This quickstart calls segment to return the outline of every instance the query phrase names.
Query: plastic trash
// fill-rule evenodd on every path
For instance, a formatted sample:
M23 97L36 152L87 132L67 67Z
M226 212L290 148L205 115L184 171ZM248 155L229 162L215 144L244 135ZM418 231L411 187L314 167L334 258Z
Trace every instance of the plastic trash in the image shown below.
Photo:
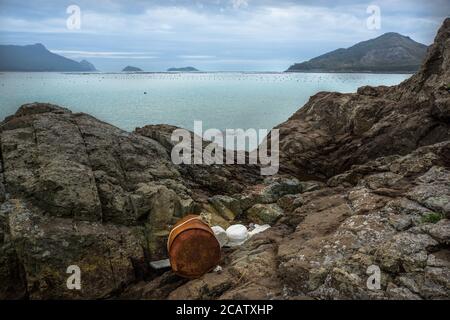
M169 268L171 267L170 260L168 259L164 259L162 260L154 261L150 262L150 266L155 270L160 270L164 269Z
M231 226L227 228L226 232L227 238L228 236L228 241L227 245L231 247L240 245L243 243L249 238L249 234L247 229L244 225L238 224Z
M218 226L214 226L210 228L213 230L213 231L220 245L220 247L222 247L228 242L228 238L226 232L222 227Z
M252 224L249 226L250 232L245 226L240 224L236 224L231 226L225 231L221 226L215 226L211 227L221 247L227 246L230 247L241 245L247 240L253 236L266 230L270 228L270 225L266 224L264 225Z
M253 229L250 231L249 232L249 237L251 237L266 230L270 228L270 225L266 224L262 225L255 224Z

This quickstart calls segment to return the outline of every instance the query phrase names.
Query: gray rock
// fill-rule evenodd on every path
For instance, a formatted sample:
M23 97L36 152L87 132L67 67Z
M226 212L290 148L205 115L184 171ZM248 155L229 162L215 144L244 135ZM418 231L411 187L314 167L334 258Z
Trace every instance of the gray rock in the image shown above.
M246 215L249 220L255 223L260 224L268 224L272 225L283 215L283 211L278 205L274 204L256 204L247 211Z
M411 292L408 288L402 287L398 287L391 283L388 286L386 293L390 299L399 300L422 300L421 297Z
M267 186L260 191L260 203L273 203L277 201L281 197L288 194L293 194L300 193L303 189L303 187L312 187L306 184L302 184L298 179L290 177L269 177L271 178L266 178L264 182Z
M10 261L15 261L18 266L17 272L22 269L22 274L13 276L11 280L19 278L21 281L17 283L14 291L18 292L25 285L28 296L33 299L63 298L67 299L82 298L100 298L105 297L134 280L135 272L132 261L144 260L142 231L137 228L130 228L92 222L46 216L35 213L36 209L15 198L4 214L8 215L9 243L14 249L9 256ZM70 274L66 273L68 266L77 265L81 269L82 290L67 290L66 282Z
M408 197L418 202L431 210L450 216L450 171L441 167L434 166L418 179L420 184L412 189L408 194Z
M0 203L4 201L5 201L6 197L6 191L3 181L3 175L4 174L0 173Z
M421 288L421 291L424 297L428 299L448 299L450 292L450 272L449 268L442 268L428 267L425 269L424 282Z
M232 197L228 196L221 195L217 195L212 197L207 200L217 212L225 219L229 221L232 221L238 216L242 213L240 202L236 199Z
M403 232L396 235L391 239L380 247L377 253L377 256L381 264L381 267L385 270L393 272L399 272L400 270L404 270L410 272L422 271L426 267L428 255L426 250L438 244L434 239L425 234L415 234L408 232Z
M426 233L428 234L434 239L440 243L444 245L449 245L450 243L450 220L446 219L443 219L434 224L428 224L421 226L421 230Z

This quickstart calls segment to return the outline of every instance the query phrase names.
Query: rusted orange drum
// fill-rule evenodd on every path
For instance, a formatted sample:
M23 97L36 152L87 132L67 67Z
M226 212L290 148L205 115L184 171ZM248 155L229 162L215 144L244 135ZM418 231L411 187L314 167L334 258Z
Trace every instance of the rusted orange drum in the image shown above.
M200 216L193 215L189 215L178 221L172 229L169 235L167 246L172 269L176 274L190 279L197 278L208 272L218 265L221 256L220 245L215 236L213 231L205 222L201 220Z

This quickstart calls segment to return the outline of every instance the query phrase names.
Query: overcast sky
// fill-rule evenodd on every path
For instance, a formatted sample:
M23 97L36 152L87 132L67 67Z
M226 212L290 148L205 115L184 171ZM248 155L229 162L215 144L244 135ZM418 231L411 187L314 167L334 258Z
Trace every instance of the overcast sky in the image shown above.
M333 1L315 0L308 1L280 0L130 0L104 0L40 1L0 0L0 44L25 44L42 43L51 51L76 60L87 59L103 71L117 71L128 65L136 66L148 71L161 71L171 67L191 65L206 71L229 70L281 71L294 62L300 62L340 47L348 47L360 41L369 39L391 31L401 33L427 45L431 43L439 26L450 11L450 0L395 0L363 1L337 0ZM381 11L381 29L367 29L366 19L371 15L367 11L368 5L377 5ZM77 5L81 10L81 29L68 29L66 22L70 15L66 10L69 5Z

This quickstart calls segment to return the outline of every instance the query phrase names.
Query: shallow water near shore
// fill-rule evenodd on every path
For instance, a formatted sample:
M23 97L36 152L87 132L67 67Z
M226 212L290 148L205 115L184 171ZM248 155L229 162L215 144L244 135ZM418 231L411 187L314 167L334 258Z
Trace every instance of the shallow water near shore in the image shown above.
M75 112L85 112L128 131L149 124L169 124L193 130L194 119L203 121L203 129L214 128L222 130L229 128L241 128L270 129L285 120L307 102L310 96L320 91L355 92L358 87L365 85L394 85L410 77L410 74L396 74L276 73L230 73L57 73L0 73L0 120L14 113L21 104L33 102L47 102L57 104L68 108Z

